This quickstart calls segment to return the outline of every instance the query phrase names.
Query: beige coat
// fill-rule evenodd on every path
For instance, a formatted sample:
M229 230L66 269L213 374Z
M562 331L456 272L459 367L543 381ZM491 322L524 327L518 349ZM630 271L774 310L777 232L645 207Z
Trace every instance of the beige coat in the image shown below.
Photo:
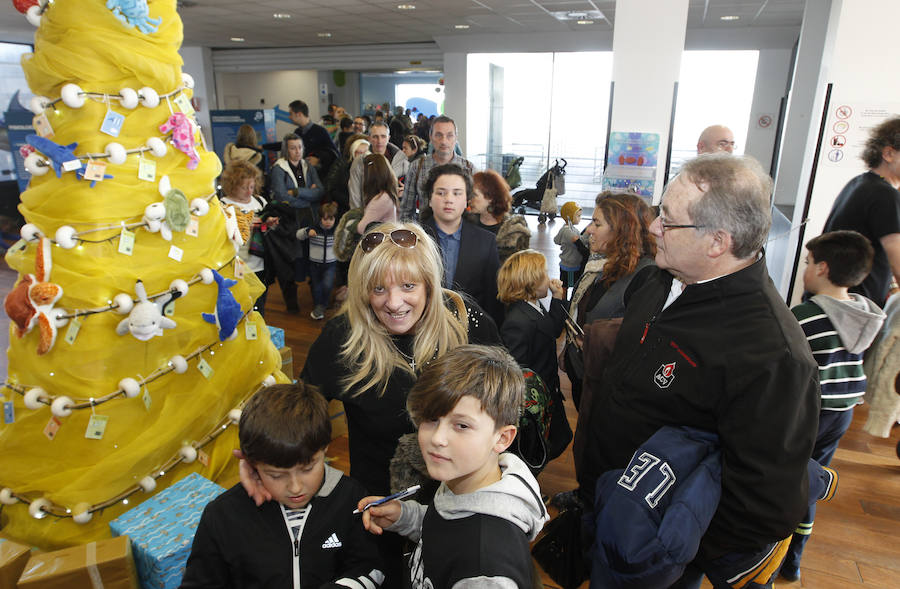
M867 387L865 401L870 404L868 418L863 430L872 435L885 438L890 437L891 428L900 418L900 351L900 295L894 295L889 300L884 310L887 316L884 324L875 342L866 354L864 366L867 377Z

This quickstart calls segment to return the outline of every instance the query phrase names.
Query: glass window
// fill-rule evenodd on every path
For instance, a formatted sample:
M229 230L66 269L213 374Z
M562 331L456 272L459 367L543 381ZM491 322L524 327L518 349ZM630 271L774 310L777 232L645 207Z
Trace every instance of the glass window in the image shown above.
M566 159L565 194L560 197L559 204L572 199L590 210L599 191L605 153L604 149L609 109L609 94L612 66L612 52L575 52L571 53L531 53L469 54L467 66L467 102L466 155L478 168L491 168L503 173L517 156L525 158L520 170L522 184L519 189L534 188L541 175L558 160Z
M4 147L0 148L0 181L15 179L14 163L6 138L6 133L4 113L10 109L13 96L19 92L21 106L27 107L32 95L29 90L20 64L21 56L32 51L31 45L4 43L0 42L0 135L2 135L0 142Z
M700 134L709 125L720 124L729 127L734 135L735 145L733 154L744 154L756 78L759 51L730 51L683 51L680 73L673 130L671 165L668 178L674 177L683 162L696 156L696 149Z

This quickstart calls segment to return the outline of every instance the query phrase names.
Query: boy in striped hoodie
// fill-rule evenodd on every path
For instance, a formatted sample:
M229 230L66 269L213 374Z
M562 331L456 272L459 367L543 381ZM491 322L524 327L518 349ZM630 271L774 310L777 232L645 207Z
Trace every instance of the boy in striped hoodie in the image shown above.
M884 313L875 303L861 295L847 292L849 288L860 284L871 270L874 253L868 238L854 231L833 231L821 235L807 242L806 268L803 275L804 288L814 296L791 309L803 329L819 367L819 379L822 399L817 438L811 457L824 466L829 466L840 440L851 424L855 405L862 403L866 387L866 378L863 369L863 354L873 342L885 319ZM804 546L812 530L815 508L814 503L795 531L780 573L783 578L793 581L800 579L799 564Z

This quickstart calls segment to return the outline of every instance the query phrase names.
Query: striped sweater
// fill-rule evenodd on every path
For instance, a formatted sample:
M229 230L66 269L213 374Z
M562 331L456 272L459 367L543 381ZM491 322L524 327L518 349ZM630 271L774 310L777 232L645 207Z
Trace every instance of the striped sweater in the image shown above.
M813 354L819 366L819 379L821 390L822 410L845 411L862 402L866 387L866 378L863 368L863 355L877 334L884 320L884 313L873 303L860 295L853 294L849 302L818 294L808 301L800 304L791 309L803 329Z

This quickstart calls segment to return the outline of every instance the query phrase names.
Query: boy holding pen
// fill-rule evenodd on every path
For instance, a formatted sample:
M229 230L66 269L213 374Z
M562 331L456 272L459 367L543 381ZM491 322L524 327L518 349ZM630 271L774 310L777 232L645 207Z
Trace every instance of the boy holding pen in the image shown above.
M301 381L295 384L274 385L263 389L251 398L242 411L239 423L239 442L244 459L254 467L260 482L272 499L258 506L239 483L207 505L199 523L181 587L185 589L201 588L324 587L379 587L384 579L374 538L365 532L353 511L365 492L361 485L325 463L325 454L331 438L331 424L325 398Z
M428 365L409 394L406 407L418 428L418 440L430 477L441 482L431 506L394 500L375 506L369 506L377 497L365 497L358 502L366 529L377 535L386 530L402 534L417 544L409 562L411 587L532 587L533 568L528 543L535 538L548 518L537 482L521 459L505 451L515 438L525 384L520 367L503 348L469 345L462 345Z

